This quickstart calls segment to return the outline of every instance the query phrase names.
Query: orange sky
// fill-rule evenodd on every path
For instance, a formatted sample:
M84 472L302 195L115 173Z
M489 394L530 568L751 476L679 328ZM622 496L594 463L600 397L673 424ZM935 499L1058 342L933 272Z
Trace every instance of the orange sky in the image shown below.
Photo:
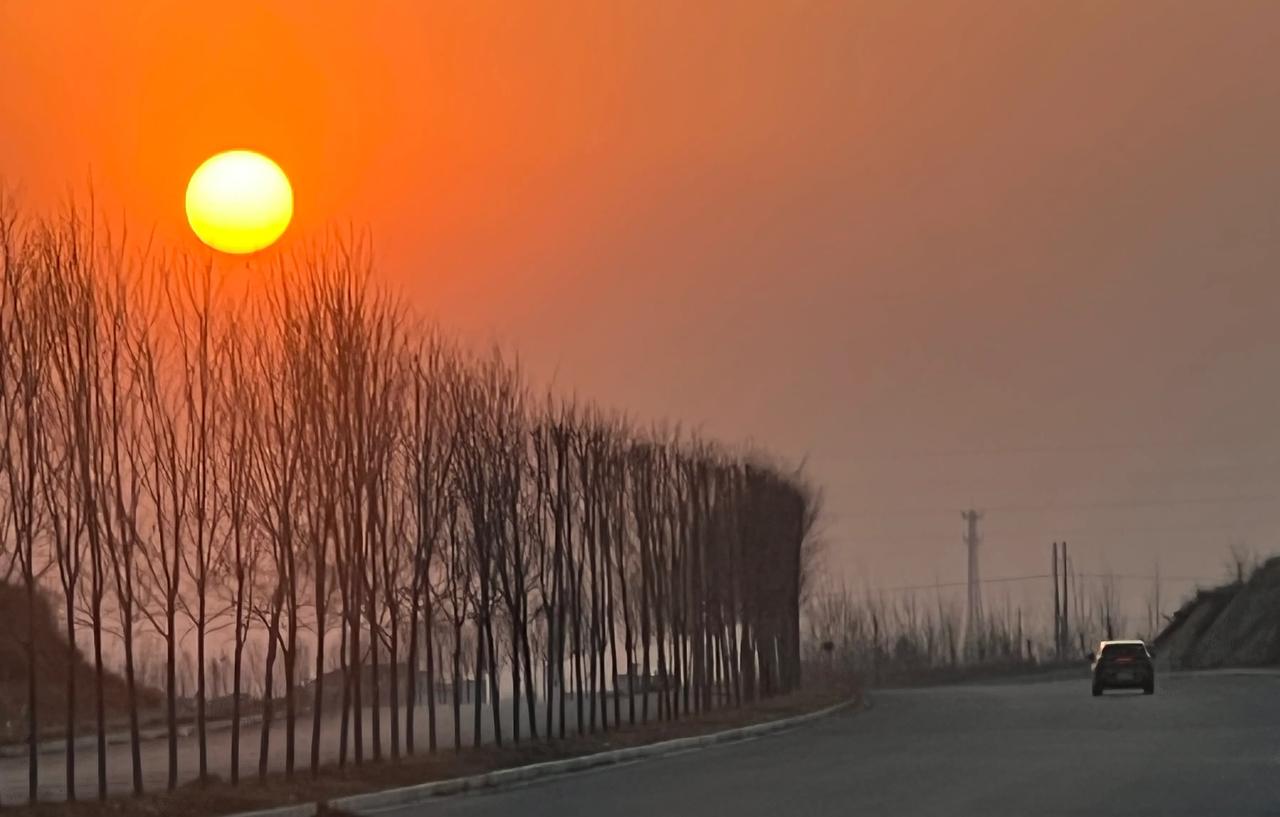
M272 155L293 178L298 208L292 238L347 222L372 230L384 277L426 312L478 343L495 337L519 350L533 373L643 417L671 417L730 440L754 439L799 460L827 487L836 567L871 570L873 584L963 576L957 509L972 503L988 508L988 576L1040 571L1049 539L1067 533L1091 565L1146 572L1158 556L1169 573L1214 574L1228 539L1272 548L1280 519L1274 503L1192 503L1107 509L1103 504L1280 494L1277 372L1280 147L1280 5L1272 3L912 3L755 1L598 3L236 2L192 3L0 3L0 176L37 208L92 180L100 198L167 243L193 242L183 226L182 193L191 169L216 150L246 146Z

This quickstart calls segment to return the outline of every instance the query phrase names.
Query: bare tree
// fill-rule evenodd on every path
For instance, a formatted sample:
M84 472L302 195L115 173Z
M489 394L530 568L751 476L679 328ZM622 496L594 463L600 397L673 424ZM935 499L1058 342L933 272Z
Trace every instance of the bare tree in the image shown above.
M437 573L438 545L447 511L445 503L449 500L448 483L453 462L454 445L445 396L454 363L452 354L434 334L414 354L412 364L412 411L407 439L408 463L411 472L414 508L412 579L409 586L409 648L406 690L405 739L407 752L412 755L415 749L414 730L419 641L426 641L427 677L432 685L428 697L428 743L431 753L437 750L435 694L435 594L432 589L433 576ZM419 636L419 616L425 638Z
M255 605L254 591L261 554L260 537L250 509L250 486L253 478L251 452L255 450L259 426L257 382L246 355L246 346L253 343L253 337L246 339L237 331L229 332L224 365L220 373L224 383L219 391L223 422L217 429L216 441L223 466L223 479L219 482L225 492L222 502L227 511L227 530L219 552L219 573L231 580L229 602L232 633L230 781L238 784L240 769L240 736L243 701L244 655Z
M39 723L38 716L39 673L36 634L39 578L45 566L38 563L37 541L43 519L37 489L49 443L40 403L47 384L48 339L46 282L30 253L13 243L12 227L0 224L4 266L0 303L4 332L0 340L0 423L3 427L3 454L0 459L6 481L10 528L13 536L13 553L26 595L27 634L23 643L27 666L28 772L29 800L37 800Z
M104 318L101 333L104 348L100 374L106 385L97 418L98 436L105 449L98 463L103 472L98 481L108 485L100 510L114 585L115 606L119 617L123 653L130 738L132 788L136 795L143 792L138 692L136 673L134 627L141 605L138 597L140 552L145 546L137 526L138 510L142 496L141 475L145 468L142 448L143 422L138 405L142 399L138 374L133 367L139 357L133 352L147 324L138 317L145 307L123 264L123 256L117 253L104 297Z
M259 777L270 769L272 731L283 698L283 771L295 772L298 710L311 706L310 772L319 774L326 679L341 668L339 763L365 761L365 707L371 704L372 759L383 757L383 699L390 701L390 756L414 751L422 647L425 651L429 744L435 750L438 667L452 676L455 750L462 747L461 698L471 700L471 742L480 743L486 702L494 742L567 734L571 695L580 733L648 719L655 694L658 718L671 719L796 688L800 680L799 607L807 598L819 499L794 472L662 429L640 435L619 418L569 399L531 407L521 368L500 352L470 357L407 324L398 303L372 284L367 242L340 239L280 261L262 299L229 303L215 286L216 270L179 255L152 261L75 214L28 229L0 206L0 421L4 421L0 457L0 576L18 575L27 591L30 785L38 779L40 660L34 621L48 591L67 618L66 728L73 738L77 728L77 641L86 620L93 640L100 796L106 796L106 655L119 650L126 688L134 791L142 791L140 723L148 682L164 686L169 787L177 786L178 698L194 694L200 781L211 775L206 729L211 695L231 694L230 778L238 782L244 701L260 694ZM872 609L871 655L885 651L888 627L925 644L928 660L946 653L945 624L923 621L915 606ZM221 627L230 628L229 656L207 654ZM1005 652L1013 630L993 626L987 640ZM504 725L503 674L509 672L512 719ZM75 795L75 754L68 739L67 789Z
M147 513L152 522L151 536L139 548L148 581L143 585L151 594L138 608L165 642L165 679L168 756L167 787L172 791L177 785L177 717L178 615L181 603L182 571L187 549L187 530L192 499L193 481L174 391L180 391L187 373L183 365L161 358L155 330L138 333L131 347L132 363L138 376L146 463L139 473L149 501ZM169 269L160 271L167 282Z
M188 520L182 531L190 541L190 547L180 549L183 570L194 592L194 604L183 598L180 605L195 631L196 719L199 779L202 784L208 780L206 644L210 628L209 589L218 549L215 542L223 512L223 494L218 490L224 460L217 456L215 434L225 421L223 413L226 404L219 392L224 380L220 372L229 339L214 325L216 304L208 265L178 278L179 292L167 291L173 327L177 340L179 379L178 413L184 433L178 449L179 469L185 472L189 490Z
M294 763L294 675L297 656L300 599L296 533L303 452L303 419L295 398L298 392L300 346L304 341L302 318L286 284L281 287L270 311L270 333L258 358L259 397L261 402L259 443L255 450L252 485L258 524L268 537L274 587L267 612L258 616L266 626L267 650L258 776L266 777L274 696L274 664L278 653L283 653L284 669L286 775L292 775ZM285 632L280 631L282 613L286 619Z
M88 352L91 334L88 327L91 283L80 264L78 235L75 222L68 222L68 230L44 230L40 237L39 263L48 286L44 309L50 331L48 352L51 381L41 409L55 439L42 462L42 491L63 601L66 632L65 784L67 800L76 800L77 671L78 667L77 630L78 597L86 553L86 529L95 524L92 495L81 478L82 449L87 443L86 436L90 378ZM101 587L96 582L91 589L91 598L100 601Z

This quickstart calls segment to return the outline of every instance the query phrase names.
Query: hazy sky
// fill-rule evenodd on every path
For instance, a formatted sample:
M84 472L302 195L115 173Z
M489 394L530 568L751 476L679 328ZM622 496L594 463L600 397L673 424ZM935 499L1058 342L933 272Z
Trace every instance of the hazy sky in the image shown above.
M249 146L274 156L294 180L298 213L291 239L339 222L372 229L383 277L424 311L476 344L498 340L518 350L533 376L647 419L667 417L729 441L753 440L807 466L827 495L831 566L854 580L880 586L964 578L959 509L986 508L983 568L989 578L1044 572L1050 540L1067 537L1084 570L1180 576L1219 576L1229 542L1271 551L1280 523L1280 7L1272 2L728 2L540 3L416 2L0 3L0 175L37 209L92 180L99 200L167 244L189 243L181 203L188 174L213 151Z

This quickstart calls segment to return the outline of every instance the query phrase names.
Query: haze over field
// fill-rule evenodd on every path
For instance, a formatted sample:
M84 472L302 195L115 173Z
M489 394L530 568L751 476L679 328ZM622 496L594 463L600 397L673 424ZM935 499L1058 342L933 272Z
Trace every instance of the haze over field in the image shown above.
M959 509L985 508L985 576L1045 572L1049 540L1067 538L1082 568L1187 577L1217 577L1230 542L1271 550L1280 526L1280 321L1280 162L1279 5L1264 2L1196 3L878 4L745 2L706 4L358 4L341 8L292 2L222 2L218 10L146 3L0 5L0 76L25 78L0 91L0 176L37 210L92 178L98 201L165 244L192 245L181 207L183 185L205 156L250 141L285 167L297 190L297 217L283 245L335 223L368 226L376 241L380 272L416 306L480 344L495 337L518 351L534 377L649 419L667 417L729 441L755 439L806 465L827 496L830 563L849 577L883 585L964 579ZM739 376L750 369L763 386L744 391Z

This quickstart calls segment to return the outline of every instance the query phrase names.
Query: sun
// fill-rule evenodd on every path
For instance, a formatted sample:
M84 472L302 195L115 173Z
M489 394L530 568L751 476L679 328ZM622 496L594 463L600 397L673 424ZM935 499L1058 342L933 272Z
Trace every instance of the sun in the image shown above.
M287 228L293 213L293 194L289 180L278 164L262 154L247 150L233 150L216 154L202 163L192 175L186 190L185 204L188 221L197 238L212 248L231 254L248 254L264 249L277 241Z

